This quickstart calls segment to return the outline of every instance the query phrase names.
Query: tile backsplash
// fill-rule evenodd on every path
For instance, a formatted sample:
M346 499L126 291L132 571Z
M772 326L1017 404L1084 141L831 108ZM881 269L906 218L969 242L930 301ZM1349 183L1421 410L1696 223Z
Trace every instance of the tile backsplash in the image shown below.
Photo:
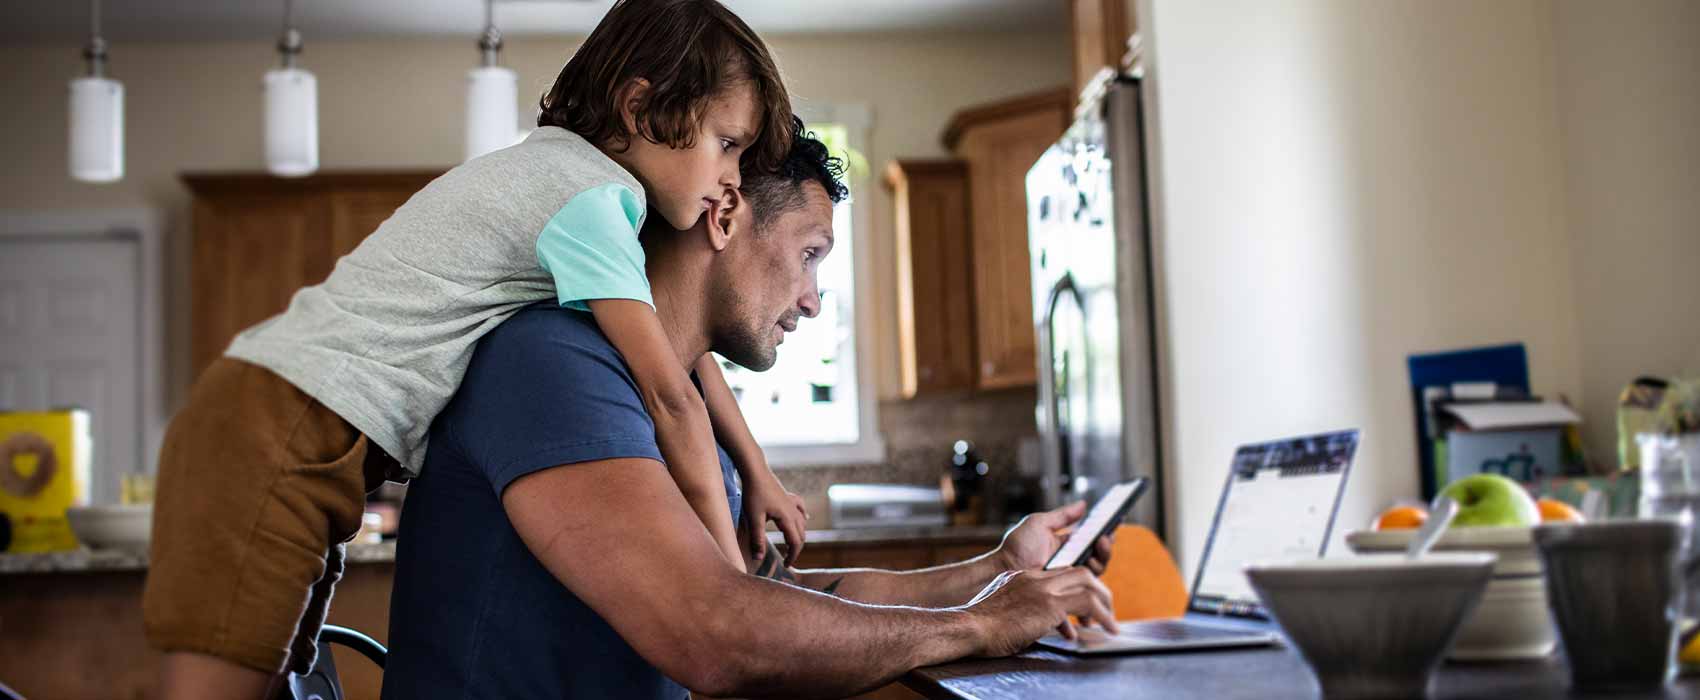
M975 393L965 393L881 401L878 418L886 441L886 458L883 464L783 467L775 471L787 488L803 497L812 517L809 527L819 529L830 528L825 489L834 483L892 483L937 486L949 463L954 440L967 439L992 468L990 479L993 494L1008 477L1037 466L1019 463L1019 442L1036 435L1034 410L1037 393L1031 388Z

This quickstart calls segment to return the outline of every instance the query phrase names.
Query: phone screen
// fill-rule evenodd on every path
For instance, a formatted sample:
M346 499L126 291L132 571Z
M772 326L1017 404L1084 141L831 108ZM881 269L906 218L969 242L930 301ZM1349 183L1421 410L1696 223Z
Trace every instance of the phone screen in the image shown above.
M1145 477L1114 485L1096 504L1078 524L1065 542L1043 568L1049 570L1061 569L1077 565L1086 559L1095 541L1119 524L1126 512L1147 486Z

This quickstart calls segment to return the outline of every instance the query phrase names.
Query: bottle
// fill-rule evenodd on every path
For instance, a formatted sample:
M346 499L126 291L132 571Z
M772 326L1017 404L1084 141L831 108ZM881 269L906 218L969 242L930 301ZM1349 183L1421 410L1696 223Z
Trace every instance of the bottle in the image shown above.
M951 521L953 525L969 526L982 524L984 518L985 486L990 467L980 456L969 441L959 439L953 443L949 474L955 496L952 506Z

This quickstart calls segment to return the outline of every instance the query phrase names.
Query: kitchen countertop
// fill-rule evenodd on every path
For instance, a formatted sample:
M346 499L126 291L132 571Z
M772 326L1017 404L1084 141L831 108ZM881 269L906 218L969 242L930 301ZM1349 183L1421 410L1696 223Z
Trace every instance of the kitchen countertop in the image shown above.
M938 544L961 543L996 543L1005 529L999 525L973 527L905 527L809 530L805 545L860 545L914 543ZM85 548L71 551L24 554L0 554L0 575L49 573L142 571L148 568L147 553L108 549L94 550ZM351 543L347 550L349 564L394 562L395 540L380 543ZM769 532L770 540L780 544L784 540L778 532Z
M0 554L0 575L12 574L140 571L148 569L147 553L113 549L83 549L44 553L16 554ZM350 543L347 548L348 563L393 562L395 557L395 542L391 540L381 543Z
M901 679L903 684L933 700L974 700L1123 697L1236 699L1315 698L1319 693L1310 672L1294 650L1279 648L1089 657L1077 657L1036 649L1005 659L966 660L913 670ZM1429 698L1517 698L1524 700L1589 696L1570 692L1567 666L1560 656L1538 661L1442 665ZM1684 678L1664 689L1606 696L1620 700L1647 698L1700 698L1700 678Z

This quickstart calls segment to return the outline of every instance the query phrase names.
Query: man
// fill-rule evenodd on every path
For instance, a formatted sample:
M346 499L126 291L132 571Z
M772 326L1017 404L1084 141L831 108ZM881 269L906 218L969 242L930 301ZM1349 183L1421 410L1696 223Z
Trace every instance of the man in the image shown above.
M384 693L385 698L480 697L686 697L685 688L709 695L846 695L890 681L909 669L968 656L1013 654L1053 628L1073 634L1068 614L1114 627L1108 591L1093 577L1109 554L1104 540L1090 569L1034 571L1061 542L1055 531L1081 518L1084 504L1029 517L993 552L959 564L912 572L791 570L770 544L753 577L729 567L661 463L652 425L628 369L588 315L547 305L523 310L481 341L459 392L433 425L427 469L411 486L400 535ZM643 237L656 309L685 368L711 349L750 369L769 369L785 332L820 310L815 268L833 246L832 204L844 196L837 166L820 143L801 133L779 175L745 177L744 188L685 233L652 226ZM725 451L719 459L735 522L741 501Z

